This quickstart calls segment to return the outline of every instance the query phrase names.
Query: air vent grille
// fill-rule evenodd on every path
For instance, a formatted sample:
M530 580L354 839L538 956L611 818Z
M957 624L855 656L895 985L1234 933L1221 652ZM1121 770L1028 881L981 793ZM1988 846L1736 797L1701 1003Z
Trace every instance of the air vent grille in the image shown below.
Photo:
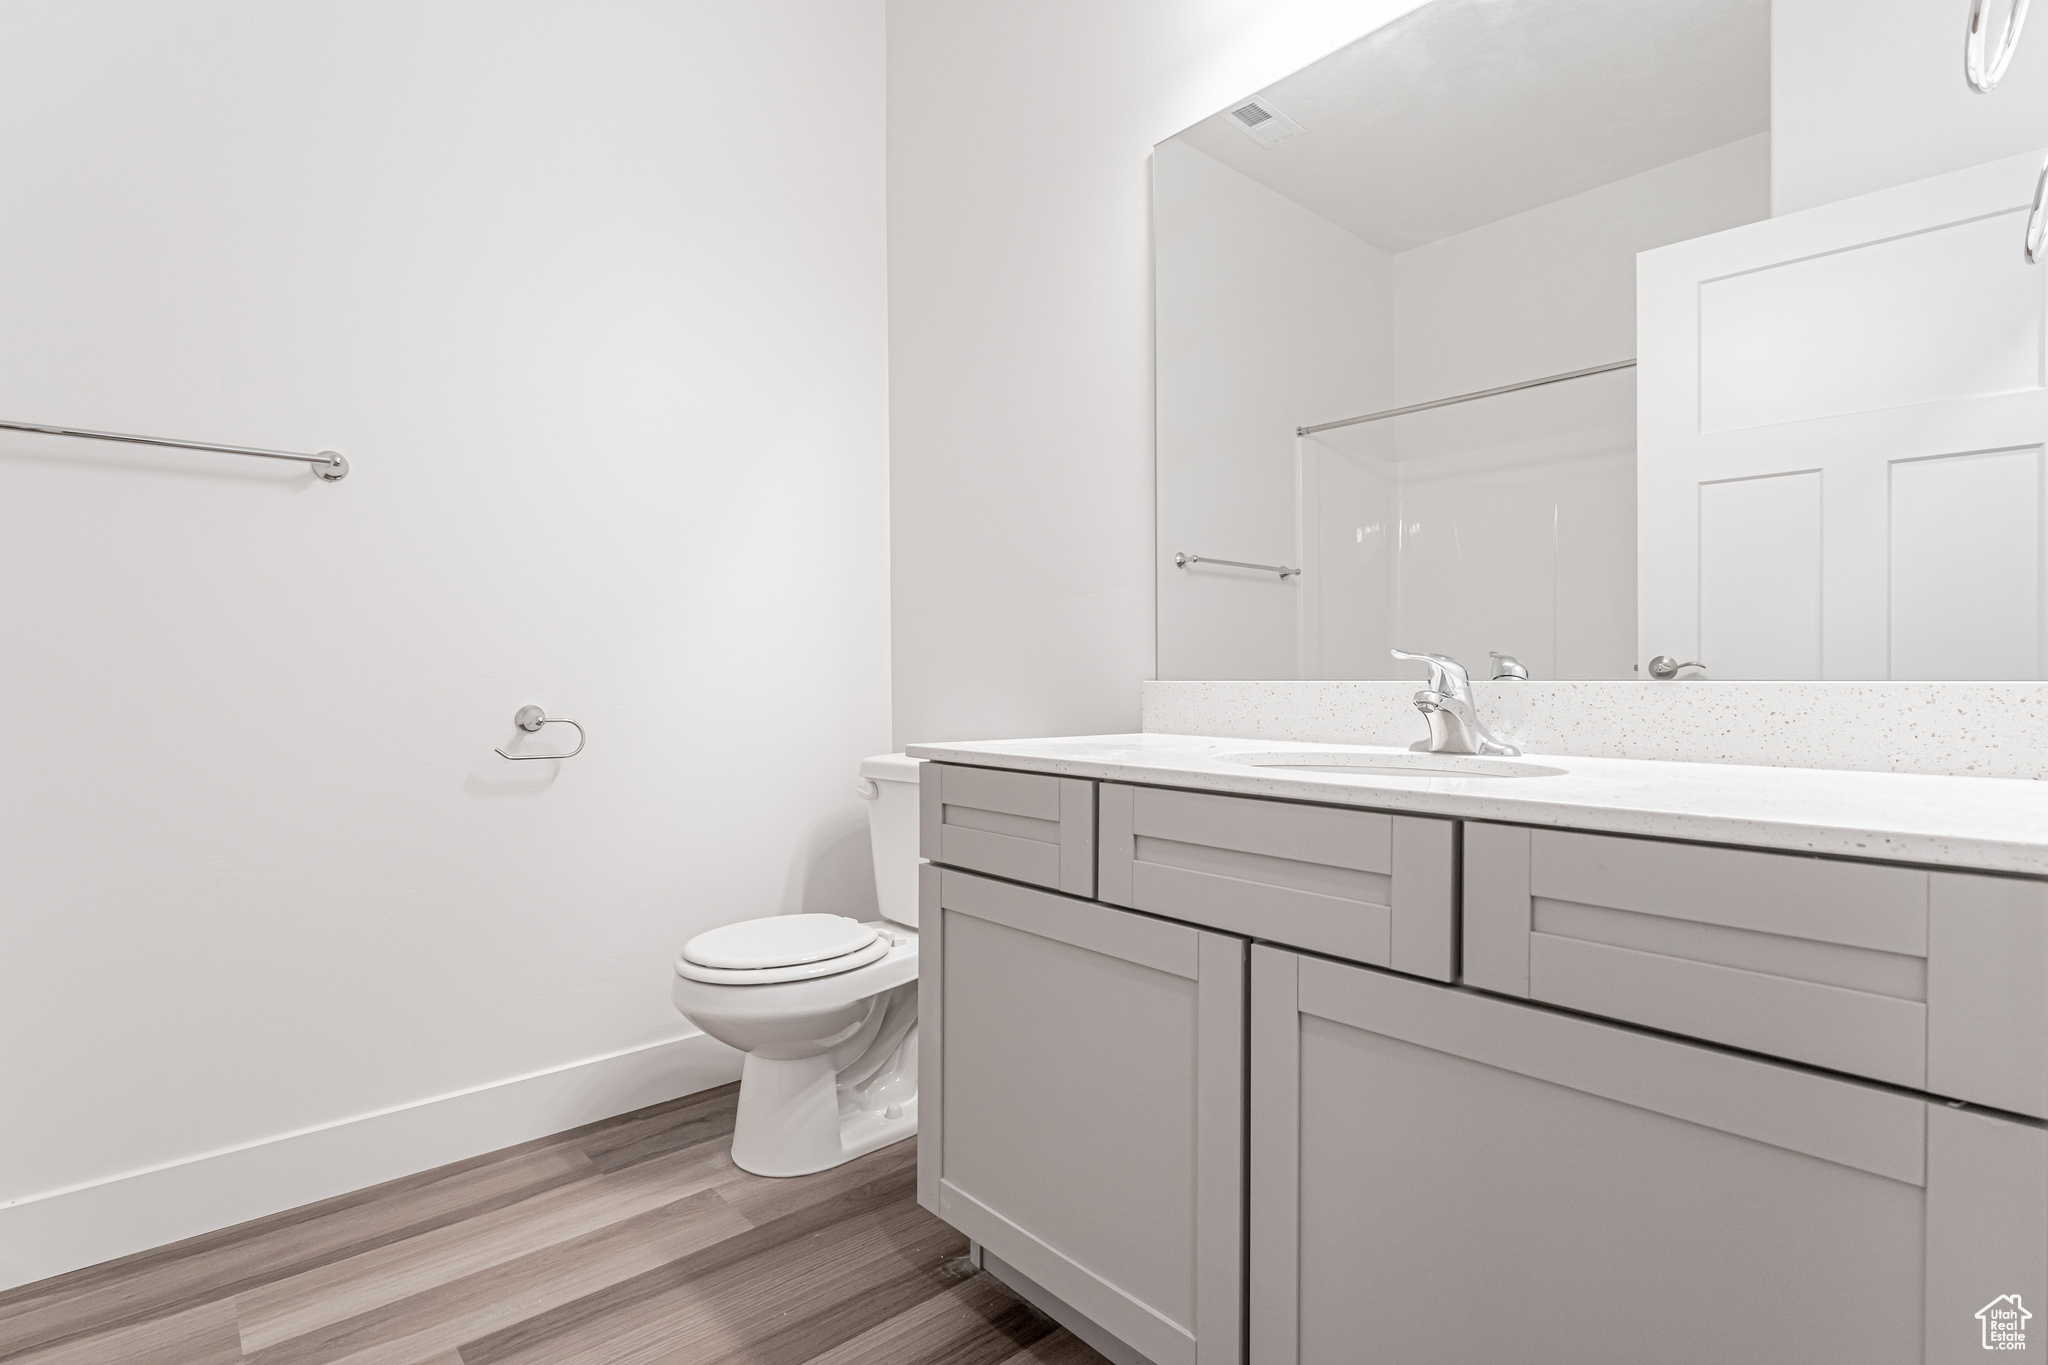
M1304 132L1303 127L1274 106L1263 96L1239 103L1227 111L1230 122L1248 137L1266 147L1271 148Z

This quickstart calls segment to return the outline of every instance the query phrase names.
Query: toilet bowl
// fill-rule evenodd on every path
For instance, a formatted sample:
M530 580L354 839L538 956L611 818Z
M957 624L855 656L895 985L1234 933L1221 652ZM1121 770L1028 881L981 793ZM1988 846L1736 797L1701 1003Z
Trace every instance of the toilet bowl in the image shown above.
M745 1053L732 1153L736 1166L760 1176L795 1176L824 1170L915 1134L917 1125L917 917L918 761L893 753L863 760L859 793L867 802L880 920L866 922L831 914L776 915L723 926L690 939L675 962L672 998L679 1011L705 1033Z

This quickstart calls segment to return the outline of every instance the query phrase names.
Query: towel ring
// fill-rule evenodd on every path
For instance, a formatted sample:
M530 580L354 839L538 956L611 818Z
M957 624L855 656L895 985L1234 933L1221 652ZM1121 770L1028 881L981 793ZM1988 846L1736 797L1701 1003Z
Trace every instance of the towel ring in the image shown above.
M1980 94L1989 94L2004 76L2016 50L2030 0L2014 0L1997 50L1986 65L1986 12L1989 0L1971 0L1966 32L1965 61L1966 79L1972 90Z
M2044 164L2027 222L2024 241L2025 258L2029 264L2040 264L2044 256L2044 237L2048 237L2048 162Z
M495 751L502 757L514 761L529 761L545 759L565 759L581 753L586 741L585 731L579 723L566 718L551 718L546 716L542 707L528 704L515 713L514 721L519 728L530 733L540 731L546 724L566 724L575 728L579 737L577 746L569 752L561 754L511 754L500 748Z

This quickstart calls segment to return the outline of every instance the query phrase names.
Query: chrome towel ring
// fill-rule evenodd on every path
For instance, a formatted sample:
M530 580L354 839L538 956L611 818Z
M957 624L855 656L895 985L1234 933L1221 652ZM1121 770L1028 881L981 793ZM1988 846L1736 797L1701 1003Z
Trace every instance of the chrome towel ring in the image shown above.
M1986 49L1988 35L1986 31L1988 0L1971 0L1965 43L1965 75L1970 88L1979 94L1989 94L2004 76L2016 50L2030 0L2013 0L2005 28L1995 52L1987 62Z
M546 724L567 724L576 729L579 737L576 747L567 753L557 754L510 754L500 748L495 751L502 757L514 761L528 761L544 759L563 759L575 756L581 752L586 742L585 732L579 723L565 718L552 718L545 716L543 708L537 705L526 705L515 713L514 721L519 728L530 733L540 731Z
M2040 264L2044 255L2044 236L2048 236L2048 163L2044 163L2042 174L2038 183L2031 210L2027 222L2024 241L2025 259L2031 264Z

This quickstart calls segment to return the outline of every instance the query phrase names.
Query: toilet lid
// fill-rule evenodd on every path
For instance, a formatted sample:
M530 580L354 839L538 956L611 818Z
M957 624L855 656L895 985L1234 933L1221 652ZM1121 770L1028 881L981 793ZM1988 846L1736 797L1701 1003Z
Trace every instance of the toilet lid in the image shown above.
M800 914L765 917L723 926L695 936L682 947L683 960L714 969L750 971L818 964L855 953L874 944L878 931L849 917L827 914Z
M710 984L746 987L798 982L844 974L883 960L896 946L893 938L878 935L870 944L851 953L814 962L760 969L726 969L705 966L679 956L674 965L677 975L688 980Z

